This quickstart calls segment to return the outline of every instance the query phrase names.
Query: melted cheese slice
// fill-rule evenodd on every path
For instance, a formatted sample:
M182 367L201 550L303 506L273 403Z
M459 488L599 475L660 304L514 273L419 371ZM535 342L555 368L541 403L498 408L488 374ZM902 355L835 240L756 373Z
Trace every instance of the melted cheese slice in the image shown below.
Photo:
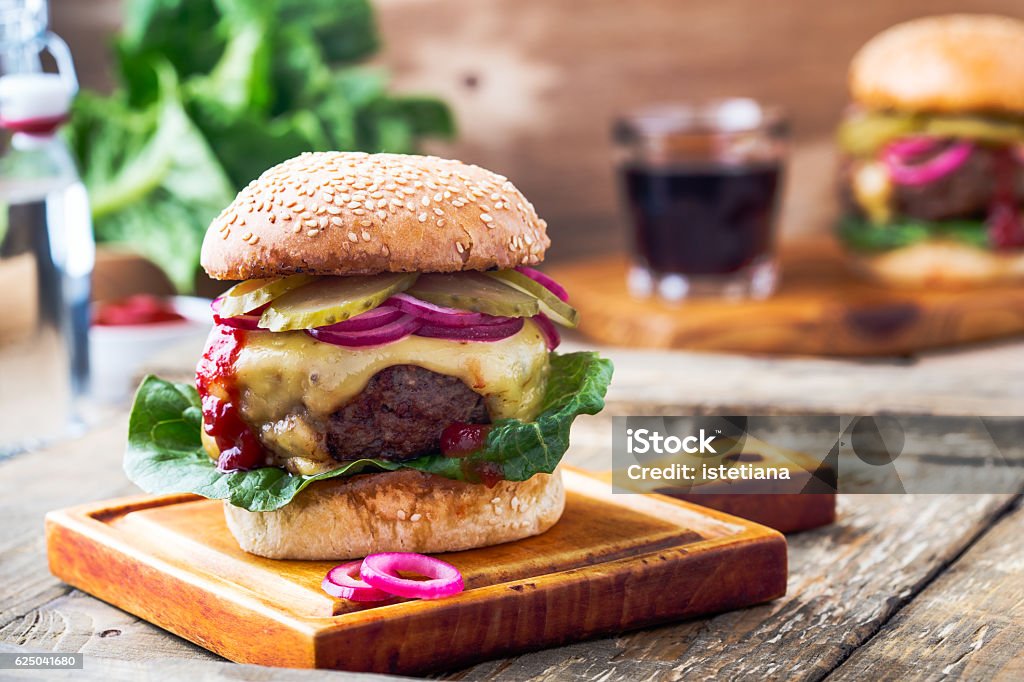
M302 408L315 418L326 418L357 396L376 373L391 366L408 364L461 379L474 391L483 396L492 419L517 418L528 421L536 415L544 392L549 366L548 353L543 337L532 322L527 321L519 333L497 342L464 342L411 336L388 345L359 349L348 348L317 341L303 332L249 332L235 364L235 377L241 396L241 414L251 425L275 422Z
M871 222L878 224L887 222L891 217L891 207L893 191L892 183L887 169L880 161L862 162L854 171L852 178L852 186L854 197Z

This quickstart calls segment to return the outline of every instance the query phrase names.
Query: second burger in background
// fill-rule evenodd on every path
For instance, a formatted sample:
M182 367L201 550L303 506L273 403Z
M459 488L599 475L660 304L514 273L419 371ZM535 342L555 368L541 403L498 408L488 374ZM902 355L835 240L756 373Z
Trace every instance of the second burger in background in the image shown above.
M892 27L869 41L854 58L848 75L854 105L841 125L838 139L844 155L842 183L847 212L840 225L840 238L867 271L884 281L900 285L969 285L1024 278L1024 22L1006 17L982 15L949 15L919 19Z

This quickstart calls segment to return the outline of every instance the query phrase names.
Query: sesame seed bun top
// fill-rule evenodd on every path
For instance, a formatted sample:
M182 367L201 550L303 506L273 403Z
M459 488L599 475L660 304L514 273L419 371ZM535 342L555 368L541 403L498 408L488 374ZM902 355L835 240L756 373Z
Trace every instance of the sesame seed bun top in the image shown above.
M504 177L473 165L429 156L343 152L307 153L270 168L246 187L210 225L202 247L201 264L212 278L236 280L297 273L328 275L374 274L384 272L448 272L464 270L504 269L541 262L549 242L545 221L539 218L530 202Z
M861 48L852 61L849 73L850 94L858 102L872 109L894 109L917 112L953 113L961 112L1024 113L1024 22L1004 16L959 14L921 18L894 26L877 35Z

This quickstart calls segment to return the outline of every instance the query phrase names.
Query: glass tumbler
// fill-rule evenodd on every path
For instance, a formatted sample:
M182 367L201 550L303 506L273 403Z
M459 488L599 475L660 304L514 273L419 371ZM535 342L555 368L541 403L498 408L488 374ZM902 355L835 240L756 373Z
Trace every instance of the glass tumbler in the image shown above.
M657 296L672 303L691 297L766 298L774 291L778 273L774 250L774 236L788 140L788 124L781 111L744 97L651 107L623 115L613 127L620 183L632 229L634 260L628 276L629 291L637 297Z

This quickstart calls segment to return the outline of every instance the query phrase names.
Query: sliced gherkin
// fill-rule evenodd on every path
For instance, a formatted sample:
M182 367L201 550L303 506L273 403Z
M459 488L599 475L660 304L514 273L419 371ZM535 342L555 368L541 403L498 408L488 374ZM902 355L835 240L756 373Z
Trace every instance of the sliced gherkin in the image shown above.
M839 145L843 151L856 156L869 156L892 140L912 134L920 130L920 123L913 115L887 114L858 114L846 119L840 124L837 135Z
M437 305L505 317L531 317L541 312L537 298L510 287L480 272L461 272L449 274L432 273L422 275L408 291L411 295Z
M282 295L314 281L315 276L300 274L290 276L248 280L240 283L228 290L222 298L219 310L219 314L223 317L232 317L244 314L260 307Z
M578 312L570 305L559 298L545 286L533 279L515 270L503 270L484 273L488 276L537 299L541 311L555 322L568 327L576 327L578 323Z
M945 116L926 119L924 126L924 133L938 137L952 137L963 138L981 141L1001 143L1024 142L1024 123L1006 120L965 116L959 117L950 117Z
M316 328L341 322L378 306L391 296L407 289L417 280L416 273L385 273L371 276L339 276L323 277L313 283L275 299L262 315L259 325L272 331L284 331Z

